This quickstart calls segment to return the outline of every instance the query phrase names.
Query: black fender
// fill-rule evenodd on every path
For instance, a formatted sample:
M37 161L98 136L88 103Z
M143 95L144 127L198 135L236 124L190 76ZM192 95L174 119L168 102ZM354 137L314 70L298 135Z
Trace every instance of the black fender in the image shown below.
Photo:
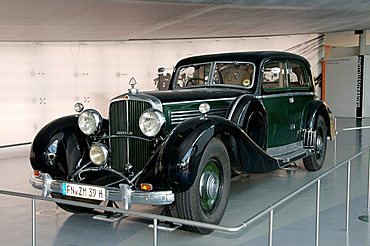
M86 136L78 129L78 116L74 115L70 115L54 120L43 127L36 135L32 143L30 151L30 162L33 169L48 173L53 177L66 178L72 171L82 156L82 152L86 143ZM56 160L50 161L47 155L56 151ZM57 140L58 142L56 150L52 150L48 149L51 144Z
M212 138L216 137L222 140L228 151L229 156L232 161L232 165L237 165L246 172L251 173L257 173L275 170L279 167L278 160L267 155L264 150L257 146L237 124L224 118L216 116L211 116L207 117L197 117L183 122L173 129L165 141L160 145L140 177L136 183L151 183L164 189L167 184L174 192L184 191L190 188L195 179L204 149Z
M334 139L336 135L335 130L334 118L332 113L329 107L324 101L318 100L314 100L307 105L302 118L302 129L313 130L317 127L316 126L317 119L320 115L323 117L328 130L327 136L328 135L332 140Z
M238 97L230 106L226 115L227 115L227 119L235 123L241 127L243 127L246 123L251 112L254 111L258 111L262 113L265 118L266 116L266 111L261 101L256 98L253 96L246 94L248 95L243 95Z
M227 113L227 119L235 123L241 127L262 149L266 149L267 145L267 135L268 131L267 118L266 110L261 101L254 97L250 95L241 95L231 104Z

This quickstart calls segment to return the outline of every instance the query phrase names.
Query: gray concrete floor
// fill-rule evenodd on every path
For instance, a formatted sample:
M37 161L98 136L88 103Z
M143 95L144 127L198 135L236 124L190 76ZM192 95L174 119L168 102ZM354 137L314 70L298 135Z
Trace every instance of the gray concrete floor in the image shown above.
M252 216L313 179L320 174L369 146L370 146L370 129L344 131L340 129L357 125L354 120L339 119L338 124L338 134L336 148L333 141L329 144L325 163L323 169L318 172L309 172L304 169L301 162L297 163L299 168L294 171L279 170L264 174L252 175L248 177L237 177L233 179L231 192L227 209L221 224L227 226L233 226L238 225ZM130 217L114 223L95 220L88 214L72 214L59 209L56 205L48 202L37 201L36 206L37 211L36 220L37 245L152 245L153 239L153 232L148 226L152 221ZM322 180L320 234L320 245L370 245L370 223L359 221L358 216L367 215L368 152L352 161L350 217L350 229L348 233L344 232L345 213L346 168L342 167ZM316 188L313 186L294 199L275 211L273 245L314 245L315 225L315 204ZM201 236L180 230L172 232L158 231L159 245L267 245L268 218L260 221L248 229L236 234L226 234L218 231L206 236ZM0 195L0 245L31 245L31 201L26 199ZM28 159L24 154L18 157L4 158L5 154L0 151L0 189L33 194L41 194L29 185L28 179L32 171L28 163ZM159 213L159 209L149 206L134 206L133 210ZM370 126L370 121L362 124Z

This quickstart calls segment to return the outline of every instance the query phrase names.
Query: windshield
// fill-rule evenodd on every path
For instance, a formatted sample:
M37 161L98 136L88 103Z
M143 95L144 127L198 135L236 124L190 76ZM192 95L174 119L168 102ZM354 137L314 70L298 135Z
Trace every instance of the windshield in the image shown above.
M241 62L216 62L214 65L214 71L215 72L211 73L212 63L208 63L187 65L179 68L177 75L176 81L176 87L189 87L205 85L226 85L241 86L245 88L252 88L255 71L255 65L251 63ZM212 73L212 79L209 79Z

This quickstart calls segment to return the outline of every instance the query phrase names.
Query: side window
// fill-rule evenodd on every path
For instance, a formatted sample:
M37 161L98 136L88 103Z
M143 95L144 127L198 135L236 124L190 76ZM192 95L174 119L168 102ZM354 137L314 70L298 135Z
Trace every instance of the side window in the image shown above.
M299 62L288 61L287 67L287 71L289 84L289 88L293 90L297 90L308 89L309 85L308 77L305 70L304 69L301 64L297 63Z
M179 71L177 77L177 87L187 87L192 86L203 85L207 83L211 65L212 64L209 63L205 64L199 64L181 67Z
M273 61L273 60L267 62L264 67L263 76L263 81L262 86L265 91L283 91L288 89L288 83L285 65L286 64L282 61Z
M241 86L249 88L252 86L253 82L254 70L254 65L251 63L235 62L233 63L216 63L214 77L210 84L219 84L234 85Z

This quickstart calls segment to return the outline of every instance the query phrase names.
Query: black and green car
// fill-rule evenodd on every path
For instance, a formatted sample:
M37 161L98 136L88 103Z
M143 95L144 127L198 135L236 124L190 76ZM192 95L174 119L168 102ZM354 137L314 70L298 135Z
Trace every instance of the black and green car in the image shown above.
M76 104L75 108L78 114L57 119L45 126L36 136L31 147L30 160L34 173L30 180L32 186L43 190L43 195L89 202L98 204L103 201L121 201L124 209L130 209L132 204L144 204L171 207L180 218L216 224L221 221L228 201L231 177L239 174L267 172L288 166L294 161L302 159L307 171L318 171L324 163L327 140L336 137L332 115L327 105L315 97L313 79L307 60L295 54L268 51L218 54L186 58L178 62L174 69L168 91L138 92L134 78L130 82L132 88L126 93L112 99L109 106L109 118L105 119L94 109L83 110L82 104ZM89 209L62 204L58 205L70 212L88 212ZM185 227L191 231L207 235L211 230L198 227Z

